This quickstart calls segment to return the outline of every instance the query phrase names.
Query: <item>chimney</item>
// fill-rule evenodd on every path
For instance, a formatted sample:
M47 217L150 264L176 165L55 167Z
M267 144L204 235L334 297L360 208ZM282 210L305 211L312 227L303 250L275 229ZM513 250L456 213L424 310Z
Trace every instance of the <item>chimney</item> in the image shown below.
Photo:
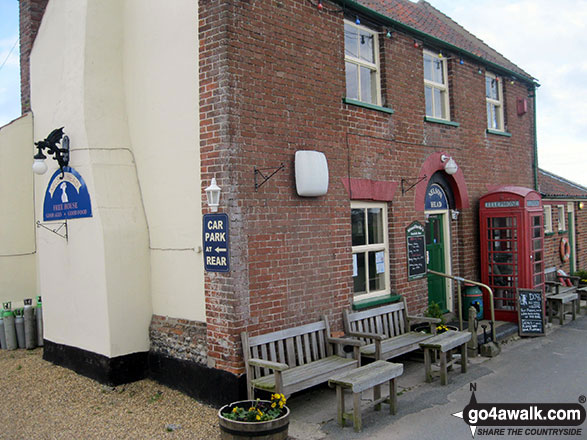
M41 23L48 0L19 0L19 18L20 40L20 65L21 87L21 110L23 114L30 111L30 55L39 27Z

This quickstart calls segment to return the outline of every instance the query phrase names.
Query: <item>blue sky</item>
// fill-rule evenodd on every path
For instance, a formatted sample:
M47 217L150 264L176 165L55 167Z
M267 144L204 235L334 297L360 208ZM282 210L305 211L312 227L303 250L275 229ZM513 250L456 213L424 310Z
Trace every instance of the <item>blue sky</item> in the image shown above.
M587 0L474 0L428 0L431 4L454 20L536 78L541 85L537 94L539 164L543 168L581 184L587 187L587 59L584 55L587 47ZM18 43L7 60L8 54L18 37L18 0L0 0L0 65L6 60L0 71L0 127L20 115L19 51Z
M12 120L20 116L20 82L19 59L18 30L18 0L0 0L0 67L5 62L4 66L0 68L0 127ZM8 55L15 42L17 42L10 56Z

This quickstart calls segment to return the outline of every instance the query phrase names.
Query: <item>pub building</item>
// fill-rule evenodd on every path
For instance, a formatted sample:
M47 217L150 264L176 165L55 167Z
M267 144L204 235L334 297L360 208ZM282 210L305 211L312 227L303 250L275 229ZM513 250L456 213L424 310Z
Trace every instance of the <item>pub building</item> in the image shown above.
M20 271L0 293L5 301L42 295L45 330L44 358L105 383L117 384L150 377L216 404L238 399L244 392L244 367L240 333L256 335L313 322L326 315L334 332L342 336L342 311L360 310L405 299L411 315L421 315L434 302L446 313L457 314L457 286L454 280L426 273L427 269L489 284L494 290L497 319L516 321L516 288L542 288L545 264L569 271L586 267L585 189L548 203L552 212L574 221L572 266L544 243L544 200L539 187L536 129L537 79L461 27L425 1L389 0L284 0L268 2L221 1L97 0L20 0L23 116L0 130L0 139L13 156L9 173L0 173L3 188L15 172L24 192L3 194L3 204L23 208L1 214L13 238L2 246L4 268L22 267L25 253L27 271ZM64 171L51 157L45 160L50 172L32 176L32 147L61 126L69 140L68 167L83 178L90 211L76 218L36 221L42 219L49 180ZM76 203L79 192L68 184L58 195Z

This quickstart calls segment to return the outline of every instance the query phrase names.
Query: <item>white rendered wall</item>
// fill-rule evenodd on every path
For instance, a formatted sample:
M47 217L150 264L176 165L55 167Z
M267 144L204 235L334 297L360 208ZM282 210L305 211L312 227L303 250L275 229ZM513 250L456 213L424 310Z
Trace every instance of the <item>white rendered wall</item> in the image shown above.
M136 159L150 235L151 259L151 284L154 314L192 320L205 321L204 278L201 250L202 237L201 192L199 146L198 43L198 2L191 0L125 0L124 5L124 79L129 131Z
M12 301L12 309L23 306L23 299L37 297L37 281L35 227L33 194L32 157L33 152L32 135L32 116L28 114L0 128L0 199L2 203L0 214L0 302Z
M76 347L112 357L149 349L148 328L152 312L150 290L150 264L147 228L127 124L122 73L122 54L123 24L122 3L117 0L62 0L49 2L31 56L31 102L34 115L34 140L43 139L52 129L63 126L70 138L71 164L85 179L92 200L93 218L70 220L68 224L69 241L42 230L38 230L39 276L44 303L45 338L53 342ZM47 174L36 178L36 216L41 218L44 190L57 163L49 159L50 168Z
M201 235L200 165L199 161L198 52L197 2L190 0L50 0L31 55L31 102L35 117L34 140L44 139L53 128L64 126L72 149L70 163L85 179L92 200L93 218L70 220L68 242L46 231L37 231L39 251L39 281L44 299L46 338L54 342L77 347L112 357L149 349L148 329L152 313L178 318L205 321ZM48 159L49 172L36 179L36 216L41 219L43 194L56 163Z

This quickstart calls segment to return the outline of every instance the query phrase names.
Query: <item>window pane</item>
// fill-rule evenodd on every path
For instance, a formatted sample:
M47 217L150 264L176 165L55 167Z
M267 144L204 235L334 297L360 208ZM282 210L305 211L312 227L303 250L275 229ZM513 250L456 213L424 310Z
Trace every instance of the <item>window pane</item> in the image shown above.
M351 212L352 234L352 246L364 245L366 244L365 221L364 209L352 209Z
M434 76L433 75L433 61L430 55L426 54L424 54L424 77L426 80L433 81Z
M360 46L359 44L360 49L359 54L361 59L368 62L373 63L375 59L374 54L374 40L373 35L365 31L360 30Z
M434 81L440 84L444 84L444 78L443 61L439 59L435 59L434 61L433 76L433 81Z
M385 289L385 251L372 251L368 253L369 263L369 291L374 291L381 290Z
M365 257L365 253L359 253L357 254L353 254L353 258L356 258L357 262L357 275L353 277L354 291L355 294L360 293L366 293L366 276Z
M426 85L425 90L426 111L426 115L432 117L434 116L433 111L433 103L432 92L432 88Z
M442 92L438 89L433 89L434 97L434 115L435 117L444 118Z
M492 99L497 100L499 99L498 94L498 82L495 78L487 77L486 78L486 97Z
M351 56L357 58L358 58L358 29L349 24L345 23L344 31L345 35L345 55Z
M352 99L359 99L358 90L358 66L352 63L347 62L345 63L346 69L346 97Z
M361 87L360 100L364 102L371 103L375 103L375 77L376 79L375 72L368 68L361 66L360 69L360 77Z
M368 211L368 234L369 232L368 240L369 238L368 244L384 243L383 218L383 214L381 208L369 208Z

